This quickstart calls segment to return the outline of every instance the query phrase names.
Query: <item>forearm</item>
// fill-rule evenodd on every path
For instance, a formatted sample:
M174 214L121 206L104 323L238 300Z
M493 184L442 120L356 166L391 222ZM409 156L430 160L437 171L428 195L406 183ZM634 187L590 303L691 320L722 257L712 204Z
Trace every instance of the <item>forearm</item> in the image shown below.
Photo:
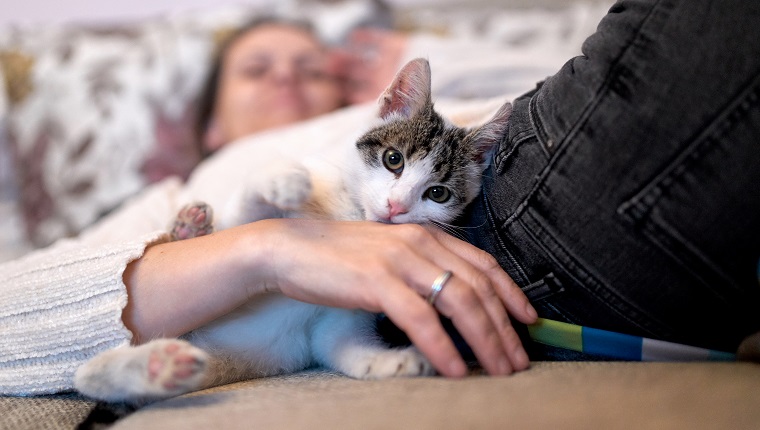
M127 288L129 300L122 317L125 324L134 335L133 343L138 344L159 337L176 337L201 326L233 310L264 289L266 284L263 278L267 268L261 263L265 255L264 251L267 223L255 223L188 240L158 244L147 249L141 258L132 262L124 272L124 281Z

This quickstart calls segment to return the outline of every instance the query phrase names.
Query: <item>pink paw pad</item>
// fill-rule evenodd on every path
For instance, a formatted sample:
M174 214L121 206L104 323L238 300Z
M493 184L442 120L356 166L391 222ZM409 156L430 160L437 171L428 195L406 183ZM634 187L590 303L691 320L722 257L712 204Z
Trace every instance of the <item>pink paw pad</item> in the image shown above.
M173 391L179 389L183 391L194 388L205 368L205 359L197 354L197 349L188 344L174 343L169 343L155 348L150 354L147 368L149 380L153 383L159 385L166 390Z
M213 212L210 206L204 203L196 202L184 206L179 212L172 225L171 232L171 237L173 241L188 239L205 235L213 232Z

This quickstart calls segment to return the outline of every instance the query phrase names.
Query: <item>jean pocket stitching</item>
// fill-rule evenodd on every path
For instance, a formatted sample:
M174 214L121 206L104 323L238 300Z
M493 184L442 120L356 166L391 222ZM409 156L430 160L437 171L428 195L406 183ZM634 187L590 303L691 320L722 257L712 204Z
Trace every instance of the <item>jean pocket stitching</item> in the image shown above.
M509 164L508 162L518 148L530 140L535 138L535 133L531 131L525 131L517 135L511 140L515 141L509 145L505 149L501 150L495 155L494 160L497 174L502 175Z
M677 181L688 171L689 167L697 163L718 147L718 142L739 123L741 118L760 104L760 74L758 74L727 107L708 124L702 132L679 153L677 157L652 179L648 181L631 197L618 206L616 213L630 223L639 227L644 235L683 267L699 278L709 288L716 293L721 293L712 286L717 278L721 285L732 285L737 291L739 288L728 274L716 264L686 237L680 234L676 228L665 220L657 211L659 203ZM691 268L698 267L706 269L698 273Z
M741 291L739 287L732 282L730 277L719 267L715 264L687 239L680 235L676 229L663 219L653 213L648 223L643 224L642 230L648 239L683 267L688 268L697 265L708 269L720 278L720 282L713 282L704 278L697 273L692 273L702 280L703 285L727 303L732 301L726 294ZM731 292L724 287L732 286ZM691 262L687 256L692 256L691 260L696 260Z
M553 154L556 150L556 146L545 127L537 108L537 100L538 94L537 94L529 100L529 117L534 128L537 141L540 142L540 146L547 158L551 158Z
M716 142L731 129L738 120L753 107L757 106L760 99L760 75L758 75L742 96L738 97L732 105L728 107L687 147L664 169L654 178L645 184L635 195L624 202L617 209L617 213L635 223L645 218L670 186L686 171L688 166L703 157L705 153L715 146Z
M623 319L651 335L667 336L670 330L662 323L657 321L650 315L618 295L603 282L591 273L582 262L563 245L530 210L525 210L525 217L518 222L523 223L524 228L534 242L543 249L545 255L553 261L556 266L562 268L563 272L575 280L574 282L600 301L606 304ZM544 237L542 238L537 235L537 230ZM551 249L547 244L551 240ZM525 225L526 220L531 225Z
M502 236L501 232L506 231L507 226L502 226L502 228L496 229L496 234L494 235L498 243L500 251L504 253L512 266L517 273L513 274L519 279L513 279L518 285L529 282L527 274L522 266L510 250L506 242ZM486 214L488 225L496 225L495 217L494 217L489 199L486 197L484 201L486 208Z

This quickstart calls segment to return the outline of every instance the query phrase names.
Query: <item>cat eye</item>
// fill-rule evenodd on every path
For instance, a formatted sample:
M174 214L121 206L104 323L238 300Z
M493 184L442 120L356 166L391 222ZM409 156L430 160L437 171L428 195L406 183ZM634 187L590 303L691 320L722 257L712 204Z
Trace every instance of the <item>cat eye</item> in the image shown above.
M451 195L449 189L445 187L441 186L432 186L425 192L425 196L431 200L437 203L444 203L450 199Z
M397 174L403 170L404 164L404 159L402 153L394 149L389 149L384 152L383 158L383 162L385 167L390 171Z

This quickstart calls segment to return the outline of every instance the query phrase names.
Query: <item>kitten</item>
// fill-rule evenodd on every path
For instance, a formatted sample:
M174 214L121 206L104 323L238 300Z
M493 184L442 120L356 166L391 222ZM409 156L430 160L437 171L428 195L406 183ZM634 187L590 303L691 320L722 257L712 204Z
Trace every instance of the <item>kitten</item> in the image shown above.
M351 152L354 161L340 168L341 181L328 181L329 187L303 165L277 166L276 175L245 184L229 204L233 207L220 223L227 226L269 217L296 216L338 219L362 219L394 223L452 222L479 193L482 173L492 152L505 130L511 108L509 103L502 106L492 119L473 131L453 126L433 110L430 93L430 70L427 60L417 59L404 66L379 100L381 124L359 138ZM273 293L256 298L236 311L178 339L158 339L136 347L123 347L103 352L79 368L75 377L75 386L83 394L106 401L141 402L169 397L203 388L244 379L299 371L316 364L362 379L426 375L435 373L429 361L413 347L390 349L375 334L374 315L363 311L331 308L300 302ZM177 240L210 231L210 208L201 204L183 210L173 232Z

